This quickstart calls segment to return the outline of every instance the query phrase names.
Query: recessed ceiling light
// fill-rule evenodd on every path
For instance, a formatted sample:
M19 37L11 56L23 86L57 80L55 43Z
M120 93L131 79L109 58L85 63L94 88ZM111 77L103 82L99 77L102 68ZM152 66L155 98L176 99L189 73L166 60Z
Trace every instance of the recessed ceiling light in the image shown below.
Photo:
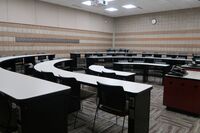
M118 9L111 7L112 8L107 8L104 10L109 11L114 12L112 11L117 11Z
M88 6L90 6L92 5L92 2L88 0L89 1L85 1L81 3Z
M104 0L108 2L114 1L115 0Z
M136 6L131 4L126 4L128 5L123 5L122 7L127 9L136 8Z

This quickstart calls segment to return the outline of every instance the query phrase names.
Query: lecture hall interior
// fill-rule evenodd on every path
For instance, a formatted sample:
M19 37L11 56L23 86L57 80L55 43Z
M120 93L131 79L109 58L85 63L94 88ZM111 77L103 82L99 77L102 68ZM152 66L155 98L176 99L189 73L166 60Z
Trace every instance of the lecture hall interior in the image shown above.
M200 0L0 0L0 133L200 133Z

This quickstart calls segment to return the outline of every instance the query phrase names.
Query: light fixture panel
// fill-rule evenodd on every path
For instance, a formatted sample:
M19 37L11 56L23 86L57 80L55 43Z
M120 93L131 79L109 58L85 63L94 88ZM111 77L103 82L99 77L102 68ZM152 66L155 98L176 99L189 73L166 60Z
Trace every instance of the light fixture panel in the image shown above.
M136 6L132 4L126 4L128 5L124 5L121 7L128 9L136 8Z
M82 2L82 4L89 6L93 5L91 4L93 3L89 0L87 1Z
M112 12L117 11L119 10L117 8L109 7L111 8L107 8L104 10Z
M108 2L114 1L115 0L104 0Z

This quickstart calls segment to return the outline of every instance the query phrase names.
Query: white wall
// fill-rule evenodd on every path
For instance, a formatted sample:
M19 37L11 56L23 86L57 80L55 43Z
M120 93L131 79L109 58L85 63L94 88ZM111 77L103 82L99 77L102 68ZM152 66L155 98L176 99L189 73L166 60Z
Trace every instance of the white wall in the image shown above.
M87 30L98 31L109 32L113 33L113 18L108 17L92 13L82 11L65 7L60 6L47 3L36 0L0 0L0 21L8 22L21 23L39 25L52 26L66 28L78 29Z

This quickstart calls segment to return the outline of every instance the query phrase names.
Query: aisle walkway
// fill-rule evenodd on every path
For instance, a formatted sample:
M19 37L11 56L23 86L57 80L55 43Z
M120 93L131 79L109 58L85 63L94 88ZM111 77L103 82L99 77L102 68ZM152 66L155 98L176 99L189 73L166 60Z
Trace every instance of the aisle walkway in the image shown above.
M163 104L163 86L158 85L154 85L154 88L151 93L151 97L150 118L150 128L149 133L200 133L200 118L191 116L171 111L166 110L166 108ZM76 130L75 128L74 130L72 126L73 124L73 115L70 116L69 125L69 133L91 133L91 131L96 105L95 100L95 96L93 96L83 102L83 110L79 113L78 117L79 117ZM98 117L95 128L95 131L99 133L116 133L120 132L121 127L122 123L122 119L118 119L118 125L115 124L115 116L112 115L101 111L99 111ZM126 118L125 128L124 133L128 132L127 131L127 125L128 119Z

